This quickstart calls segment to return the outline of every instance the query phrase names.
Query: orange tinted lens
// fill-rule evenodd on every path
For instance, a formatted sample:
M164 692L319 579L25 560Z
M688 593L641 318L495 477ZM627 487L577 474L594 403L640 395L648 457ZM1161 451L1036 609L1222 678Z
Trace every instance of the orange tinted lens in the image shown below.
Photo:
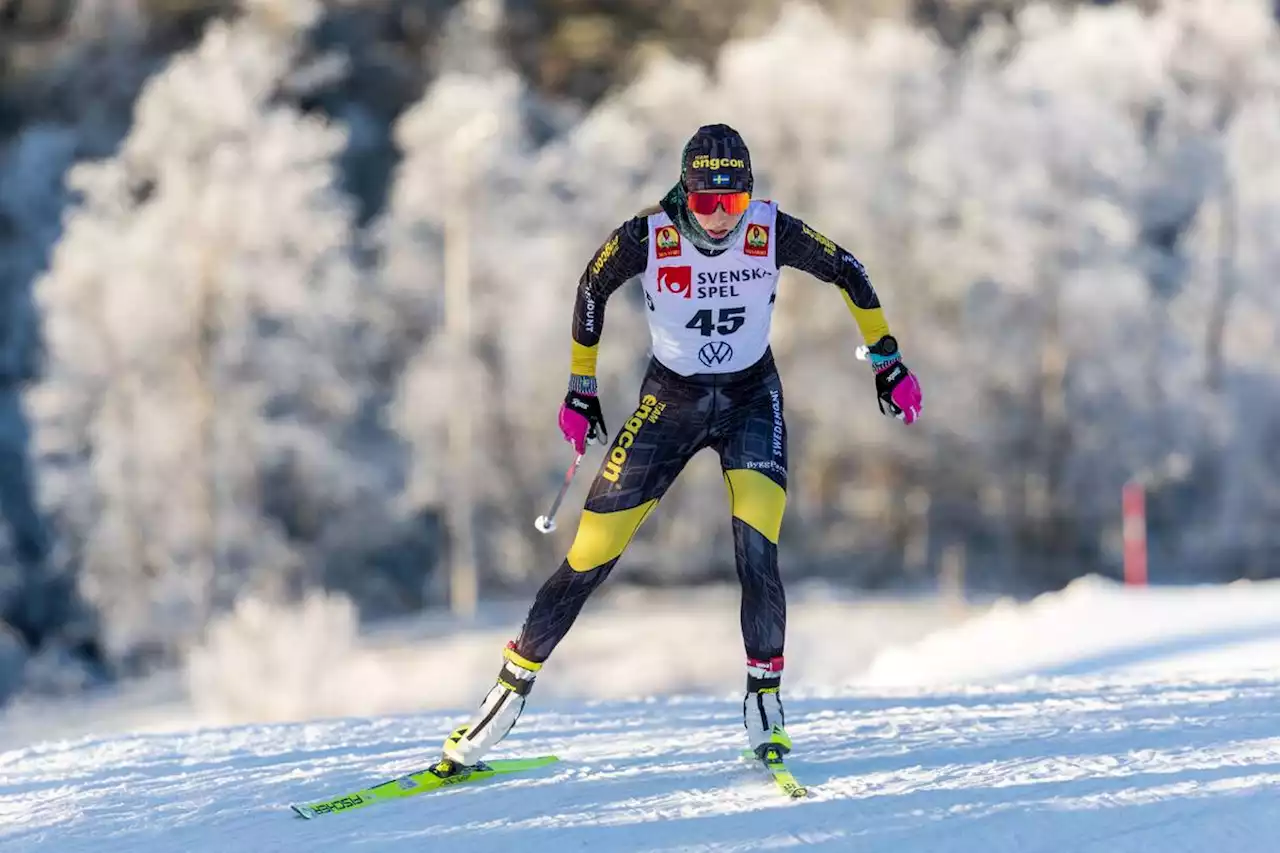
M745 192L739 192L730 194L722 194L720 198L726 212L731 215L743 214L748 208L750 201L750 195Z
M723 207L727 214L736 215L743 213L747 210L750 200L750 195L745 192L733 192L729 193L690 193L689 198L689 206L694 212L705 215L710 215L719 207Z

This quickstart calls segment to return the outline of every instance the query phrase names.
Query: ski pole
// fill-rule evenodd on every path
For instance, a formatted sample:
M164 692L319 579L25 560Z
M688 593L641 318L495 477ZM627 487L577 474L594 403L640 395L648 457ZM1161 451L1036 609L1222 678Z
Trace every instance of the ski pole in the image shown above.
M578 454L567 471L563 482L547 514L539 516L535 521L535 528L544 535L557 529L554 517L572 482L583 458L583 454Z

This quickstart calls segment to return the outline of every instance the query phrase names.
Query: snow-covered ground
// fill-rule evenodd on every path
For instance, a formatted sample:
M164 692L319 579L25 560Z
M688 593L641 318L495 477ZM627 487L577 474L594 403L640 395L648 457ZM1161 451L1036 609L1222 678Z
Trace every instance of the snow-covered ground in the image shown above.
M740 695L733 689L654 689L644 698L572 698L590 693L588 682L539 695L499 755L558 754L563 762L536 772L303 822L284 806L340 794L421 766L460 710L52 739L0 752L0 850L6 851L409 851L747 851L803 848L910 853L1228 851L1275 851L1280 818L1280 583L1129 591L1090 578L1028 604L1001 604L840 666L841 632L789 651L789 668L808 670L787 690L788 728L797 744L791 765L813 795L802 801L785 801L757 771L740 763ZM655 618L627 621L614 612L612 628L619 633L649 628ZM402 635L386 646L407 657L414 643ZM720 656L688 641L681 657ZM418 637L420 654L433 660L431 638ZM604 694L615 693L622 678L611 672ZM617 649L608 644L598 650L604 667Z

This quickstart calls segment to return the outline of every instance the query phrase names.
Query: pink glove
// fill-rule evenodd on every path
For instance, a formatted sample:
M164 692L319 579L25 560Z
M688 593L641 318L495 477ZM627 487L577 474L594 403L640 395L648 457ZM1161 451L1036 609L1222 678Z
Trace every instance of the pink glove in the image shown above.
M885 387L880 394L880 411L898 418L906 424L912 424L922 415L922 390L916 376L908 372L905 366L899 361L877 373L877 386L881 389L881 374L893 374L898 367L903 375L894 380L886 378Z
M918 380L907 368L901 359L896 339L886 335L871 347L860 350L860 356L870 360L874 371L879 406L882 413L898 418L906 424L914 423L922 415L922 391Z
M579 455L585 454L587 441L607 440L607 433L597 395L570 390L567 394L559 413L558 423L566 441L572 444Z

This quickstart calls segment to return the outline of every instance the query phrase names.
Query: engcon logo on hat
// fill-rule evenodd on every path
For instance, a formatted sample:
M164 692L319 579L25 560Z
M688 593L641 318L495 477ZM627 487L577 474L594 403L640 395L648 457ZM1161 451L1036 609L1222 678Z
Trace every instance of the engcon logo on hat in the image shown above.
M713 157L706 155L701 155L694 158L690 165L690 169L708 169L713 170L733 168L747 168L744 160L737 158L727 158Z

